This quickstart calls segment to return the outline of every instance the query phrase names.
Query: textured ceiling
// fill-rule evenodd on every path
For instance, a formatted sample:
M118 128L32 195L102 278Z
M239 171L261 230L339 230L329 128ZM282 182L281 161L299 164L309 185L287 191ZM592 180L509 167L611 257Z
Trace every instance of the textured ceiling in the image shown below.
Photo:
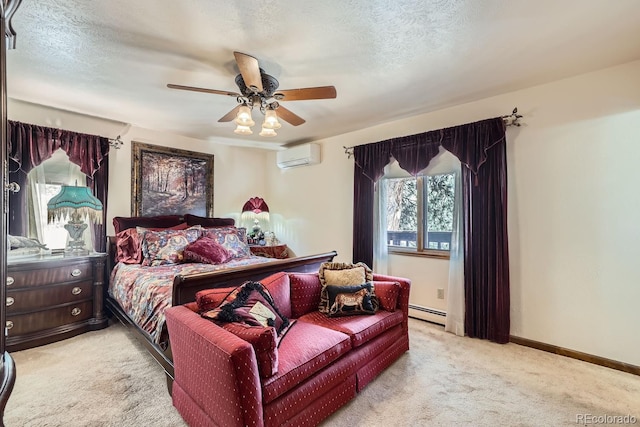
M640 58L640 1L636 0L363 0L283 1L154 0L23 0L12 21L17 35L17 49L8 52L7 79L10 98L120 121L141 127L229 144L270 147L322 138L611 66ZM236 91L233 50L256 56L262 68L280 81L280 89L335 85L338 99L282 102L287 108L308 121L297 128L285 123L275 138L235 136L233 124L216 122L237 104L232 97L168 89L166 83Z

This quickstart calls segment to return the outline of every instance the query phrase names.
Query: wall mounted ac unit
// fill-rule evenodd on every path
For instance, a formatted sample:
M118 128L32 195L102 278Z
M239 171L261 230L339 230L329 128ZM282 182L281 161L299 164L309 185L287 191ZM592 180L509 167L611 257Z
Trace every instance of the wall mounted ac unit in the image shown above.
M320 148L319 144L312 143L308 143L292 147L278 152L277 153L277 166L282 169L286 169L294 167L316 164L320 163Z

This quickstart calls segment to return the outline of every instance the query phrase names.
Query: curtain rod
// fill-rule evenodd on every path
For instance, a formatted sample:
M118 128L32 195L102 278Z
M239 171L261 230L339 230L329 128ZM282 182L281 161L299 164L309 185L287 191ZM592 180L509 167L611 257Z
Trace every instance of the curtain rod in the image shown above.
M504 122L506 126L516 126L520 128L521 124L518 120L524 117L520 114L518 114L518 110L515 106L511 114L501 116L501 118ZM353 156L353 150L356 146L342 146L349 159Z

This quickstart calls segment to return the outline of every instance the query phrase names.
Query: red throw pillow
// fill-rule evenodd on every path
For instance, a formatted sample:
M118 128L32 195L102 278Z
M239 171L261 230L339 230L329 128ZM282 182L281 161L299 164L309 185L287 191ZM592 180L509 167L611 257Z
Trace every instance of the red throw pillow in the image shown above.
M212 264L221 264L233 259L233 255L224 247L208 237L203 237L186 246L183 253L185 263L190 261L194 262Z
M141 242L139 237L140 237L135 228L130 228L119 232L116 235L116 248L117 252L115 261L130 264L140 264L142 260Z
M203 290L196 293L196 301L198 308L198 312L201 313L205 311L212 310L218 307L237 287L229 287L225 288L216 288Z
M116 262L121 262L129 264L139 264L143 261L141 236L136 227L124 229L116 234ZM144 230L158 231L167 229L176 230L183 230L188 228L187 223L181 223L172 227L164 228L147 228Z
M263 378L268 378L276 374L278 370L278 360L277 341L275 329L272 327L250 326L245 324L233 322L234 323L226 323L221 325L222 328L232 333L252 345L256 356L259 374Z
M246 233L246 229L243 227L238 228L234 227L215 227L213 228L207 228L203 229L202 237L206 237L215 241L229 251L233 258L240 258L250 256L251 252L247 242Z
M381 308L387 311L391 312L395 311L397 305L397 301L400 289L400 285L396 282L384 281L374 281L376 295L380 303Z

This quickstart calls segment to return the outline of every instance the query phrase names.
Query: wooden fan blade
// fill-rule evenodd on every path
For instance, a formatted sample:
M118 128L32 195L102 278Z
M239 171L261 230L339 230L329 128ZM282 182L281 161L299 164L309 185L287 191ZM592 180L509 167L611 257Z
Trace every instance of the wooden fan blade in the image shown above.
M276 113L278 117L295 126L298 126L306 122L300 117L292 112L281 105L280 104L276 110Z
M261 77L258 61L255 57L239 52L234 52L234 55L244 82L247 87L252 87L256 88L257 92L263 92L262 78Z
M336 90L334 86L324 86L320 87L315 87L286 90L278 90L274 95L275 99L286 101L304 100L315 99L327 99L336 98L337 94Z
M237 115L239 109L242 105L243 104L238 104L235 108L230 111L225 115L218 120L218 122L228 122L234 120Z
M187 86L178 85L174 84L167 84L168 88L184 90L200 92L216 94L225 95L235 97L242 96L241 94L234 92L203 88Z

